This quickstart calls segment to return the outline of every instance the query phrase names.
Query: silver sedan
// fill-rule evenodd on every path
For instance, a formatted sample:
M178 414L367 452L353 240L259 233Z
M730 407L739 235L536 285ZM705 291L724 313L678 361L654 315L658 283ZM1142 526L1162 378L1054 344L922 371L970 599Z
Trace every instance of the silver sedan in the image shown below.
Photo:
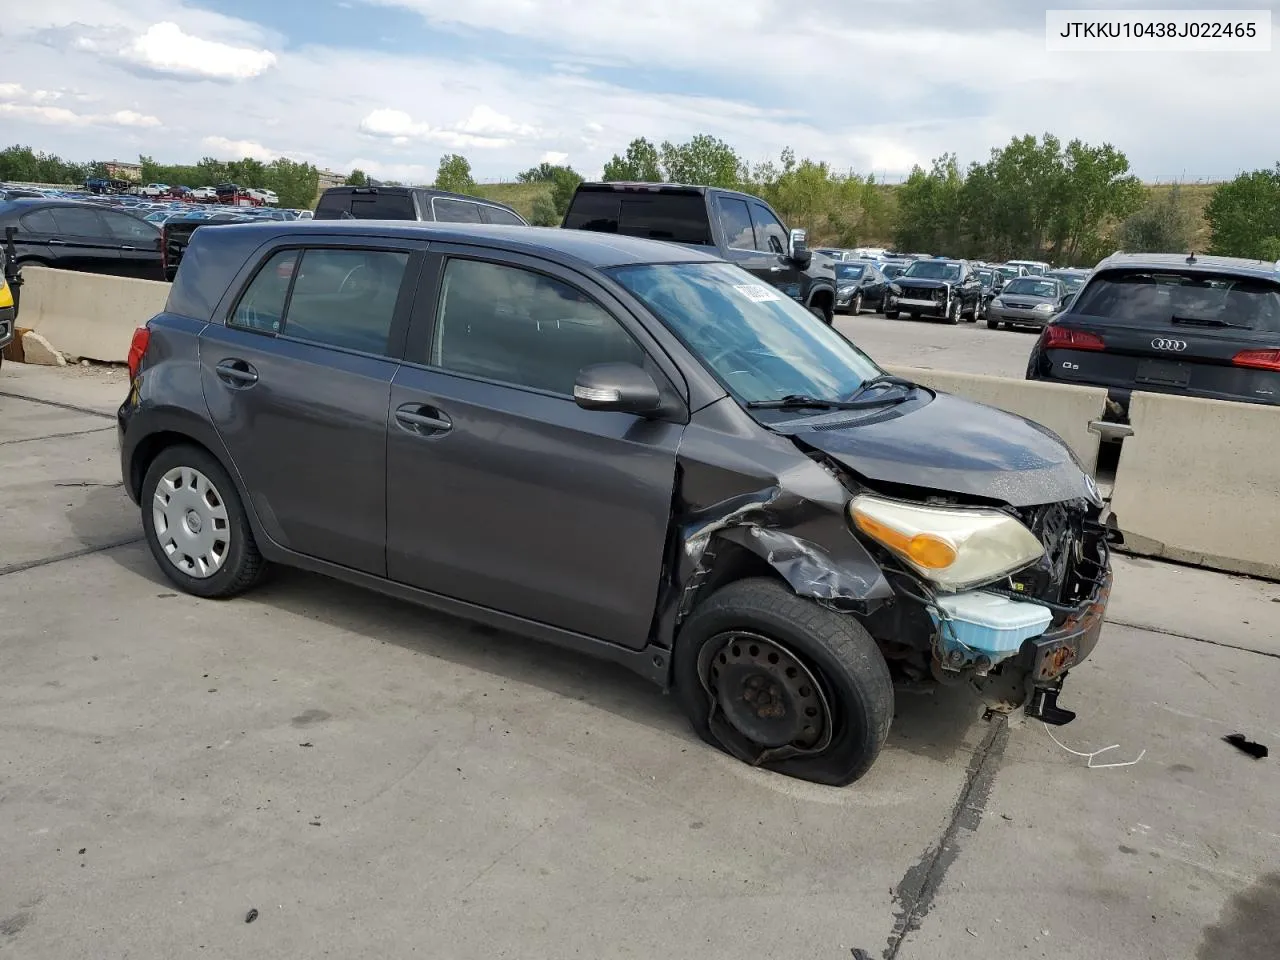
M1051 318L1063 308L1068 294L1066 287L1056 279L1029 276L1016 278L1007 282L999 294L988 303L986 311L986 322L988 327L998 330L1002 325L1044 327Z

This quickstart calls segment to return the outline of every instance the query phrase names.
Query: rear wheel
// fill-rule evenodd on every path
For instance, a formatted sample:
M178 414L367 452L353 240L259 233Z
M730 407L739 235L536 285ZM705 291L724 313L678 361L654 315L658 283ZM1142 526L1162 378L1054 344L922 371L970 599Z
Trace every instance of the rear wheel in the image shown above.
M855 294L852 306L851 311L854 316L858 316L861 315L863 308L863 295L860 291Z
M145 539L164 575L186 592L206 598L226 598L249 589L261 579L266 564L257 547L246 514L232 480L217 460L200 448L186 444L164 448L148 466L141 489L141 508Z
M991 329L1000 329L1002 325L1001 321L988 317L986 320L987 327Z
M805 780L834 785L851 784L872 766L886 739L893 714L893 689L888 668L875 642L856 620L797 596L784 584L773 579L753 578L728 584L695 608L681 630L673 653L676 692L695 730L708 743L745 762Z

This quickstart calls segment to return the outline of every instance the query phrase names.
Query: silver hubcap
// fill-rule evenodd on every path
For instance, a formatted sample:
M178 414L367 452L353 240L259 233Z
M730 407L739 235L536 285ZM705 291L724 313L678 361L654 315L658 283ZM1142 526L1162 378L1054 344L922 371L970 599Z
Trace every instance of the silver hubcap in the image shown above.
M230 533L227 508L218 490L206 476L194 468L180 466L167 471L158 483L153 500L153 523L157 540L173 566L189 576L201 579L214 575L224 564L230 548Z

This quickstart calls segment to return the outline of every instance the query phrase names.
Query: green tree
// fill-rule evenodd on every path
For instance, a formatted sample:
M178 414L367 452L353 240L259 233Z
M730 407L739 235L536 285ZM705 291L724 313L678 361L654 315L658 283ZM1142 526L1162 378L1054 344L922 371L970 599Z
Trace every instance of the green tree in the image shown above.
M660 149L660 159L665 179L670 182L731 188L738 186L746 177L746 166L736 152L726 143L708 134L699 134L682 144L675 144L665 140Z
M897 189L898 217L894 232L894 241L898 249L910 252L951 252L962 239L962 227L965 210L965 179L961 176L955 154L946 154L934 160L928 172L916 164L907 180Z
M358 168L354 168L344 181L344 185L358 187L364 187L368 185L368 176L364 171Z
M278 158L266 167L263 185L277 193L280 207L298 209L309 207L314 201L319 189L319 179L318 170L311 164L295 162L286 158Z
M549 194L540 194L533 200L532 211L529 221L534 226L554 227L559 226L562 221L562 215L558 215L553 200Z
M660 182L662 178L658 148L646 138L640 137L632 140L622 157L616 154L604 165L603 180L609 182Z
M552 188L550 198L557 214L557 220L562 219L568 208L578 185L583 182L582 176L568 166L559 166L554 168L552 176Z
M1273 170L1258 170L1241 174L1231 181L1216 187L1205 209L1205 216L1211 231L1210 252L1221 255L1265 259L1277 259L1275 241L1280 235L1280 162Z
M517 174L517 181L523 183L550 182L554 180L555 171L560 168L544 160L538 166L530 168Z
M1175 184L1157 197L1149 192L1145 204L1121 222L1115 233L1115 240L1123 249L1133 252L1178 253L1188 252L1194 237L1195 226L1191 215L1183 203L1179 185Z
M466 158L458 154L448 154L441 157L435 182L436 188L453 192L467 194L474 191L475 186L469 162Z

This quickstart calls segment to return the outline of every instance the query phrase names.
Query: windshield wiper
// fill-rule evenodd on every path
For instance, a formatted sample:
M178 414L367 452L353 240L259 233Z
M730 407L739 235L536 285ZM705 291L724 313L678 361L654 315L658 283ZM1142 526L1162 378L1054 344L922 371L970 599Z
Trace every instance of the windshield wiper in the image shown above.
M1229 328L1252 329L1254 328L1247 324L1235 323L1217 318L1184 317L1175 315L1171 317L1171 323L1178 325L1200 326L1216 328Z
M818 409L851 410L902 402L907 396L886 396L866 397L867 393L879 386L897 386L914 390L918 385L913 382L891 374L882 374L864 382L849 398L843 400L818 398L800 394L795 394L771 400L748 401L745 406L750 409L800 409L807 408Z
M846 401L823 399L797 394L792 394L778 399L750 401L745 404L748 409L798 409L803 408L826 409L849 409Z
M861 385L845 402L856 402L872 390L881 386L895 386L912 389L919 386L914 382L892 374L885 373L864 381Z

